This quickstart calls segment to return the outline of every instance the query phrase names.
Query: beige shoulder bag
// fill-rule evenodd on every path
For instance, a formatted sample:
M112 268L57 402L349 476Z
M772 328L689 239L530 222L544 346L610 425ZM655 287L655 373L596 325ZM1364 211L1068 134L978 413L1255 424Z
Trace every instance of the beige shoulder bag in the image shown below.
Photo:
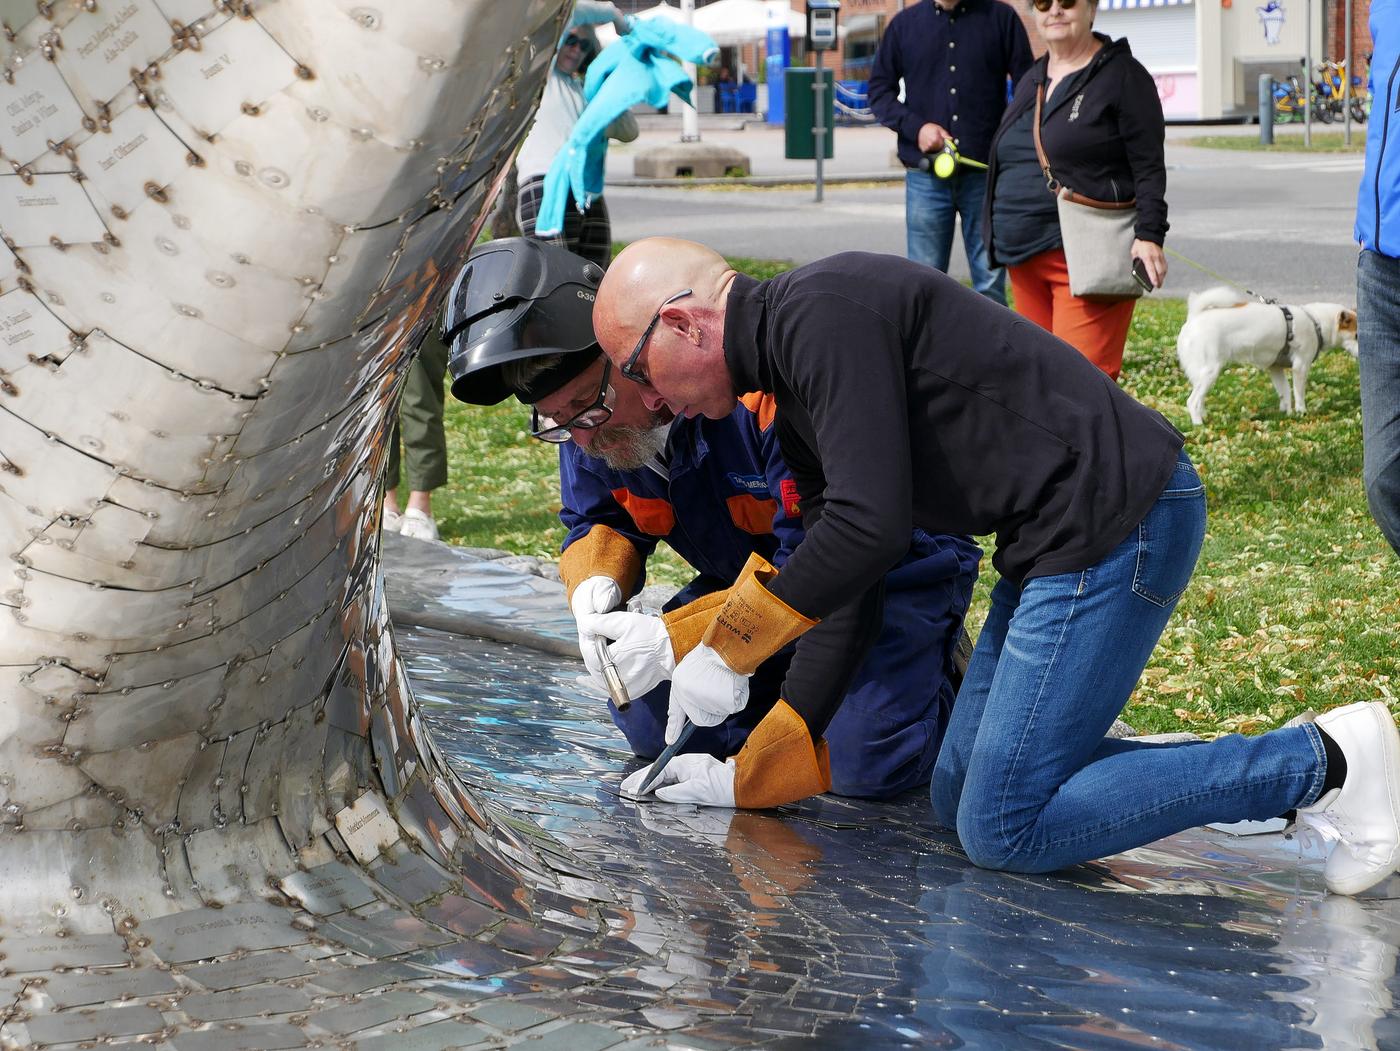
M1053 175L1041 139L1041 123L1045 86L1042 82L1037 88L1033 135L1037 155L1048 188L1056 197L1063 247L1073 296L1091 299L1122 299L1139 297L1143 290L1131 274L1131 252L1137 215L1135 201L1106 202L1086 197L1059 183Z

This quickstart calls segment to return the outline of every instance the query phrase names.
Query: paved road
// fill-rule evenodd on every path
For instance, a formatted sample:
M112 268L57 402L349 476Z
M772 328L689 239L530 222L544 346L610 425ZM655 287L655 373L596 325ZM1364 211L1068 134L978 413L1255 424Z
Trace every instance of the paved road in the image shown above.
M1362 166L1360 155L1267 154L1194 148L1168 141L1170 231L1167 246L1247 286L1288 302L1327 301L1353 303L1356 250L1351 238L1355 202ZM825 203L814 204L812 190L678 189L613 185L606 192L618 241L661 233L704 241L727 254L808 261L837 251L854 249L903 254L903 184L896 182L872 187L827 186ZM836 157L828 168L840 174L889 173L889 143L879 130L840 129ZM716 139L751 150L755 174L811 173L811 162L785 162L775 132L705 133L706 142ZM1165 294L1183 295L1218 282L1173 258ZM630 151L610 153L609 178L630 175ZM959 246L952 271L964 279L968 272Z

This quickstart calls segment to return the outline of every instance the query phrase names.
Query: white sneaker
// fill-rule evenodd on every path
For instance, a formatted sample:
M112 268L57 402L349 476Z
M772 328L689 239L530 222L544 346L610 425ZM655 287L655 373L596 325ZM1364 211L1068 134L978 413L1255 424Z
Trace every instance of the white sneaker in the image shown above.
M385 533L399 533L402 527L403 521L403 516L400 512L384 510L382 517L382 531Z
M1348 767L1343 787L1329 791L1310 806L1297 809L1298 834L1305 842L1314 837L1335 843L1325 866L1325 879L1330 892L1354 896L1388 878L1400 865L1400 734L1385 704L1378 702L1361 702L1337 708L1317 717L1316 724L1341 748Z
M429 515L414 508L409 508L403 512L401 526L399 531L403 536L417 539L434 541L439 539L439 533L434 519Z

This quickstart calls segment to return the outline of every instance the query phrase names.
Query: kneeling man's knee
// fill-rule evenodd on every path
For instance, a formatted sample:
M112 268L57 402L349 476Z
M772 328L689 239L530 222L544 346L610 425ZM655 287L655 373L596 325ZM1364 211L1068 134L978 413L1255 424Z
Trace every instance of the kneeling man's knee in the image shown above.
M1024 834L1026 830L1007 830L994 814L970 812L971 808L963 807L958 814L956 826L960 843L971 862L981 868L998 871L1022 873L1047 872L1040 852L1028 849L1029 836Z

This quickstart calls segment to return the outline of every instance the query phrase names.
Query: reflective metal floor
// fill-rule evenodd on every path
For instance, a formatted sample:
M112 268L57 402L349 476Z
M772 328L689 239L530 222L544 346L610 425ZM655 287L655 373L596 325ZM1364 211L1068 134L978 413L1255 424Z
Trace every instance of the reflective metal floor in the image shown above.
M636 764L572 686L574 667L520 648L464 640L436 632L411 632L402 637L411 676L444 751L473 786L552 833L611 893L609 950L647 954L599 986L581 981L569 1001L607 1008L616 1021L685 1032L684 1046L773 1043L816 1036L823 1047L1400 1047L1400 1014L1394 1010L1400 902L1327 897L1316 859L1299 864L1297 844L1274 835L1242 838L1202 831L1053 878L998 875L976 869L963 859L952 836L931 830L927 801L917 794L899 803L875 804L828 798L768 815L620 800L617 782Z
M874 805L829 797L769 814L626 802L616 795L621 777L635 765L576 678L581 664L531 648L416 628L399 631L402 652L437 744L487 808L474 834L492 850L459 851L455 876L385 828L376 810L342 825L345 850L280 880L267 879L259 897L146 919L113 912L111 934L19 935L15 916L0 924L0 991L9 1005L0 1034L5 1047L92 1046L212 1051L320 1046L408 1049L520 1046L536 1051L623 1048L827 1047L1328 1048L1400 1046L1400 1014L1394 1008L1400 902L1325 897L1318 863L1275 835L1241 838L1204 830L1055 877L1003 876L969 866L950 836L931 830L924 798ZM411 613L469 617L522 637L559 638L559 605L546 601L549 585L435 547L386 544L390 592L415 599ZM394 844L362 868L380 834Z

